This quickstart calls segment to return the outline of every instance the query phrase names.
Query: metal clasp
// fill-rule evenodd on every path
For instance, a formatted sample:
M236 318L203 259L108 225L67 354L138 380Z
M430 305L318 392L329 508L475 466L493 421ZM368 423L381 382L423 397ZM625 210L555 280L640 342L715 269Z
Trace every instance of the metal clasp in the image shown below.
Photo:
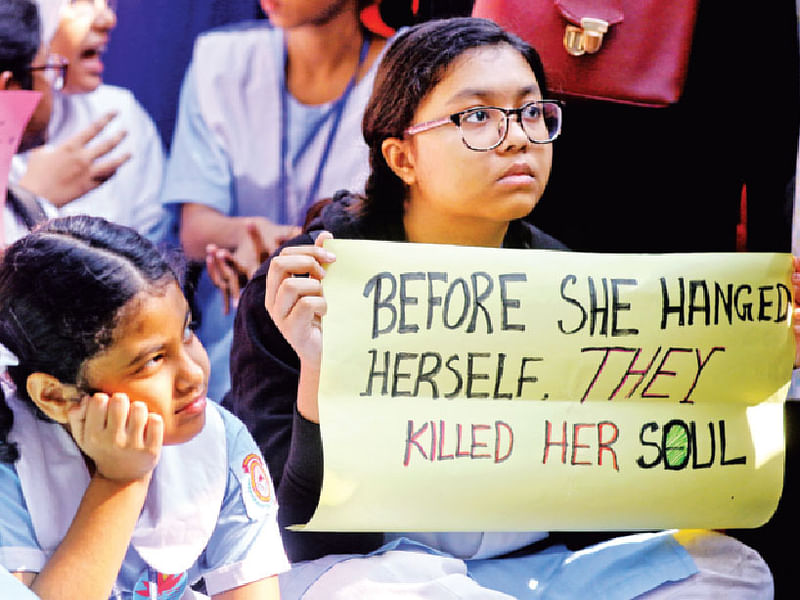
M599 51L602 45L603 37L608 30L609 23L604 20L595 18L585 17L581 19L581 26L579 27L570 24L566 26L563 42L565 48L568 53L574 56L579 56L586 53L593 54Z

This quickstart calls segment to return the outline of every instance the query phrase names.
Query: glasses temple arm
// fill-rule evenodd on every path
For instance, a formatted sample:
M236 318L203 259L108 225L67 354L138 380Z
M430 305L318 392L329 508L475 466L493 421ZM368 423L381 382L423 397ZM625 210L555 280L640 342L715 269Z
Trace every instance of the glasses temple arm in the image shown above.
M404 133L407 135L413 135L447 124L451 122L458 125L457 118L454 114L450 116L417 124L407 128Z

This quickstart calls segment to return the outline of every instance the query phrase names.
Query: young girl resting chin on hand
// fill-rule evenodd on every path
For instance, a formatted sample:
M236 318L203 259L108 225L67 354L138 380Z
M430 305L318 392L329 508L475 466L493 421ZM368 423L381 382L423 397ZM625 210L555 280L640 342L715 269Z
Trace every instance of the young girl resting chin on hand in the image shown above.
M5 347L0 366L8 365L0 399L0 563L43 599L69 597L85 600L113 598L180 599L199 597L190 587L202 577L207 591L214 599L278 598L277 575L288 567L276 523L276 502L259 450L239 420L206 398L209 369L207 355L191 328L191 315L176 271L152 245L133 230L95 217L54 219L9 247L0 261L0 344Z

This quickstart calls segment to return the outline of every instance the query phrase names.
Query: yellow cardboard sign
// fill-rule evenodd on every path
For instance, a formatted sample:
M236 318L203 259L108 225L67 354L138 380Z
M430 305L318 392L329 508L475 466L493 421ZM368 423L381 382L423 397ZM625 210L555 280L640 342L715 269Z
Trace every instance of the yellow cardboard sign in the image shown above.
M791 317L791 256L782 254L610 255L334 240L325 244L337 257L323 282L329 309L323 321L324 343L319 405L325 464L321 505L305 529L359 531L495 531L754 527L769 519L780 498L784 460L783 409L794 357Z

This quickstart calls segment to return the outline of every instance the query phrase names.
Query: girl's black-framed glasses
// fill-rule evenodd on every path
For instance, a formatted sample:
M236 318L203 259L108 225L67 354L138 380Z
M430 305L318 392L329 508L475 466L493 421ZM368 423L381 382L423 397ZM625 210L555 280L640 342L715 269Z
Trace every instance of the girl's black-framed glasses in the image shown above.
M490 106L479 106L460 111L444 117L410 126L404 133L410 136L451 123L459 128L464 146L475 151L487 151L498 147L507 136L509 118L514 116L529 140L535 144L547 144L552 142L560 135L562 119L562 102L555 100L539 100L524 104L520 107L512 109Z

